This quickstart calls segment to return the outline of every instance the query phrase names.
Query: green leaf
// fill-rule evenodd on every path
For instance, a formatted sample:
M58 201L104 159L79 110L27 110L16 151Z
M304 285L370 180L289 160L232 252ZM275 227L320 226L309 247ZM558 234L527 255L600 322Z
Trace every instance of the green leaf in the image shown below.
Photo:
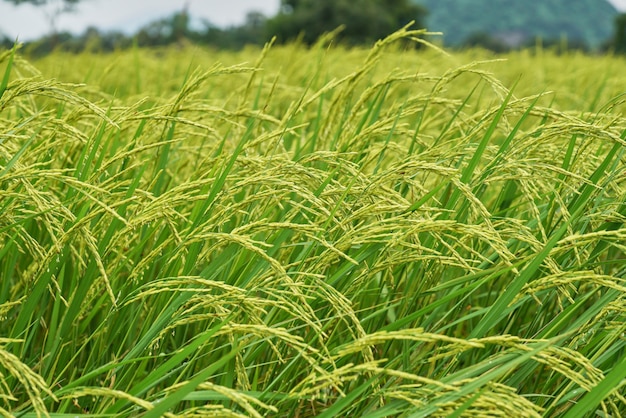
M158 400L158 402L154 402L155 407L147 412L144 416L144 418L158 418L179 403L184 401L186 397L192 393L200 384L206 381L221 368L234 358L236 354L240 351L241 347L236 347L227 354L197 374L189 381L166 397Z
M620 361L616 363L611 372L597 385L590 391L583 396L567 413L563 418L579 418L593 412L604 399L624 385L623 379L626 379L626 355L624 355Z

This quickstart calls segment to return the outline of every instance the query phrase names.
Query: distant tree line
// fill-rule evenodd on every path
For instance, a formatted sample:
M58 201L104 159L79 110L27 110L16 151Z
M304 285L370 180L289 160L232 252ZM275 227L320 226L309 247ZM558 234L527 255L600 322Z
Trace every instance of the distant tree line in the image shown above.
M207 21L192 25L188 11L184 9L168 17L150 23L131 35L116 31L101 31L96 28L89 28L80 35L56 31L53 20L61 13L71 12L81 0L5 0L16 4L29 3L36 5L56 5L54 19L50 19L51 32L37 41L27 43L25 51L33 55L46 54L56 49L74 52L85 51L104 52L127 48L133 45L148 47L176 44L183 45L188 42L213 46L222 49L239 49L247 45L262 45L275 35L278 42L286 42L296 39L311 45L323 34L344 26L337 36L337 41L350 45L370 43L391 33L410 22L415 21L415 27L422 27L426 11L409 0L282 0L280 11L276 16L269 18L258 12L250 12L242 25L222 29ZM0 42L5 47L10 47L14 40L4 37Z
M413 21L420 27L424 26L426 11L423 7L406 0L388 0L384 1L368 0L282 0L282 6L278 15L267 21L266 32L277 37L279 42L298 38L307 44L312 44L324 33L332 31L343 24L344 28L337 37L342 42L354 45L378 40Z
M498 53L503 53L518 49L533 48L539 46L543 49L550 50L558 54L574 51L591 52L592 50L584 40L576 39L531 37L518 43L512 43L505 38L490 34L486 32L476 32L467 37L460 47L465 48L480 48L492 51ZM601 47L601 52L608 52L613 42L609 41Z
M409 0L281 0L281 8L277 15L269 18L258 12L250 12L242 25L222 29L206 21L194 25L186 8L170 16L150 23L131 35L116 31L102 31L93 27L78 35L57 31L55 27L56 18L61 14L73 11L81 0L4 0L15 4L28 3L40 6L55 6L47 14L51 29L49 34L36 41L28 42L24 49L27 54L37 56L44 55L56 49L72 52L108 52L133 46L154 47L176 44L182 47L188 43L206 45L221 49L240 49L247 45L262 45L275 35L278 42L287 42L295 39L310 46L323 34L343 26L336 40L347 45L370 43L387 35L414 20L416 27L423 27L427 11ZM514 48L534 46L538 41L533 39L521 45L511 45L504 40L485 33L475 33L466 39L463 47L481 47L497 52L504 52ZM615 20L615 36L604 45L603 50L626 54L626 14L621 14ZM544 39L540 41L544 48L552 48L559 52L575 49L585 51L589 50L583 41ZM15 40L0 36L0 46L10 48Z

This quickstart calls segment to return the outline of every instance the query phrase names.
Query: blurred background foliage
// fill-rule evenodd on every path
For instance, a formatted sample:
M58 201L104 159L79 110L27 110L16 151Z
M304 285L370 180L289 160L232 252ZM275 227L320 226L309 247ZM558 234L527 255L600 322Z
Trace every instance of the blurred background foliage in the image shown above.
M221 49L239 50L248 45L262 46L274 36L280 44L295 40L307 45L315 43L320 36L341 27L341 33L333 39L347 45L369 45L410 22L415 21L414 27L439 30L443 15L454 24L454 30L445 28L445 35L429 39L451 48L479 47L498 53L540 45L544 48L551 48L560 53L573 50L596 53L611 52L626 53L626 14L620 14L606 1L594 1L595 6L583 5L584 0L569 4L572 20L568 27L580 28L580 37L558 29L564 13L543 13L544 19L532 18L538 11L522 7L503 12L521 22L526 29L521 31L510 25L510 31L495 30L492 26L505 24L502 17L494 18L483 9L504 9L500 7L489 7L489 3L501 0L470 0L459 2L459 7L452 7L450 3L419 0L283 0L278 15L269 17L255 11L249 12L243 25L222 28L204 20L198 24L194 22L186 7L170 16L152 22L131 34L118 31L104 31L92 26L79 35L57 31L55 23L60 14L74 12L79 0L4 0L15 4L56 5L46 16L50 26L49 34L38 40L27 42L23 50L28 56L37 57L54 51L103 53L130 48L134 45L141 47L157 47L174 44L183 47L190 43ZM542 3L542 9L556 10L564 3L559 0L549 0ZM15 40L3 35L0 27L0 47L11 48ZM553 16L555 31L541 30L551 24L545 16ZM490 26L477 21L480 15L493 22ZM535 22L538 28L531 28L529 22ZM606 27L613 19L613 29ZM592 18L601 14L602 19Z

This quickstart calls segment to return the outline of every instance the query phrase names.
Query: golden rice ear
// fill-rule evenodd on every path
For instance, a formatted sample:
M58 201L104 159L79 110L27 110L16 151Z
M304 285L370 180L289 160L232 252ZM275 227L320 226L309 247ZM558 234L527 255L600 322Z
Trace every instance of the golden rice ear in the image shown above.
M22 340L0 338L0 370L5 372L0 374L0 396L6 404L0 408L0 413L4 416L11 416L11 409L16 406L19 399L15 396L20 393L27 397L37 416L48 416L48 411L46 405L46 400L58 401L56 397L42 377L25 364L15 355L8 350L7 346L17 347L25 342ZM13 379L19 383L13 387L9 387L7 383ZM0 305L0 310L5 305ZM9 410L4 409L7 406ZM12 394L13 390L16 395Z

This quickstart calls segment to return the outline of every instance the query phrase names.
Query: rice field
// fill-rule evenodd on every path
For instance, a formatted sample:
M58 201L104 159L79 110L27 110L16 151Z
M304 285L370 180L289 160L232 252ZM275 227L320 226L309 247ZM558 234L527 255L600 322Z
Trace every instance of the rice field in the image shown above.
M559 56L537 49L495 58L480 50L449 54L434 47L407 50L406 43L424 32L403 29L368 49L345 49L326 38L310 49L297 44L223 53L195 48L123 51L109 55L54 55L29 63L18 50L0 52L0 416L25 417L200 417L626 417L626 89L625 58L574 54Z

